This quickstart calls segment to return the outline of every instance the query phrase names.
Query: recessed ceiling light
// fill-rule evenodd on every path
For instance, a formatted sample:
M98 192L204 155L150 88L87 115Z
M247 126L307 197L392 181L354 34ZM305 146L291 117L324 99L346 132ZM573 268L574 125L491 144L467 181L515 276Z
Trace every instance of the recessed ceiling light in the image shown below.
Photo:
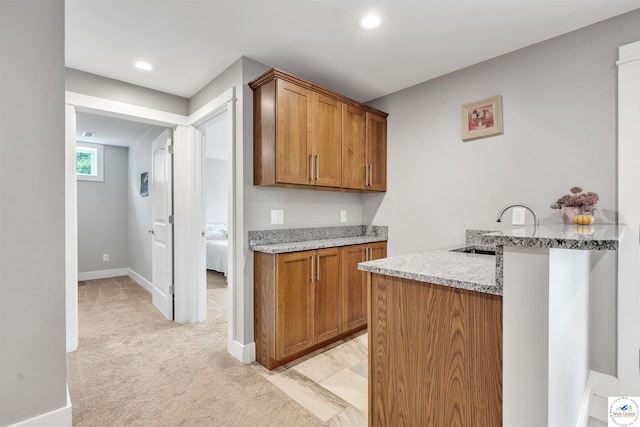
M379 26L381 22L381 20L379 16L371 14L372 15L367 15L360 19L360 25L362 28L369 29L375 28Z
M148 71L152 69L152 67L149 63L142 61L136 61L134 64L136 68L143 70Z
M91 132L85 131L82 133L82 136L86 137L90 137L90 138L95 136L95 132Z

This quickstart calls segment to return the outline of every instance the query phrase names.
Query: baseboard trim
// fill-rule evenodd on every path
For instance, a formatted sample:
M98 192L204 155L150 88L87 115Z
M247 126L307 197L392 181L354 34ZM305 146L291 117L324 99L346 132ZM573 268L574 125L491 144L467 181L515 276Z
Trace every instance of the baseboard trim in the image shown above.
M67 383L67 399L66 406L36 416L11 425L8 427L49 427L53 426L60 427L72 427L72 406Z
M235 358L241 362L245 364L251 363L256 360L255 341L248 344L242 344L237 341L233 340L229 342L228 348L228 352Z
M142 276L137 273L130 268L128 270L128 276L139 284L150 293L152 292L152 283L150 282Z
M129 268L119 268L116 269L97 271L78 273L78 281L94 280L122 276L127 276L129 272Z

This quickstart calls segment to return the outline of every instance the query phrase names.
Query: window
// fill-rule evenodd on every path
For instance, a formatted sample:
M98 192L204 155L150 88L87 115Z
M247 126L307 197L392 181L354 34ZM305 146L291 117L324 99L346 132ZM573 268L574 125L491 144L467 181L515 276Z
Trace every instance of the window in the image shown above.
M103 162L103 145L78 141L76 145L76 175L78 180L99 181L104 181Z

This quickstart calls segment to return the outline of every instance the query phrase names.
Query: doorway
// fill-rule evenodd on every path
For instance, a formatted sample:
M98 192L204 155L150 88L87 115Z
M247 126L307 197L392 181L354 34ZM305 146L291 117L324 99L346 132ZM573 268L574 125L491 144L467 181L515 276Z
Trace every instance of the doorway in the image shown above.
M78 281L106 279L121 276L129 276L153 295L154 304L166 318L173 319L173 297L170 290L172 282L172 231L168 219L171 214L171 162L166 150L171 141L172 129L92 113L76 112L77 175Z
M206 290L204 243L203 173L202 169L204 153L202 135L195 126L200 126L223 111L229 112L227 117L229 164L229 200L228 213L229 269L227 278L229 286L228 299L228 352L241 361L250 359L250 347L241 345L236 339L235 321L237 309L236 300L243 297L234 286L236 250L236 239L242 239L235 233L236 213L235 179L236 161L234 146L235 130L235 90L233 86L201 108L187 116L72 92L66 92L66 126L67 130L66 145L66 244L67 266L66 288L67 292L67 351L74 351L77 347L78 328L77 319L77 268L68 268L77 258L77 220L74 216L76 203L75 182L75 111L87 112L165 127L173 128L174 148L174 215L181 218L174 225L174 281L176 285L174 297L175 321L181 323L194 323L203 321L205 316ZM242 227L242 211L237 214Z
M228 256L229 252L228 226L229 210L229 167L228 162L229 156L227 118L228 112L224 110L203 124L199 128L202 133L204 142L203 170L204 174L203 185L204 192L205 242L205 262L207 281L207 288L226 284L229 268Z

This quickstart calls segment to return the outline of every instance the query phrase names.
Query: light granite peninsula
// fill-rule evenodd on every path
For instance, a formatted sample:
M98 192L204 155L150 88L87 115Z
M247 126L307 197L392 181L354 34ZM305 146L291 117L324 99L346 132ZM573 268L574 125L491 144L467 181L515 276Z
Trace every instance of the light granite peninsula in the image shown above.
M451 423L458 419L474 422L482 420L492 425L576 425L586 417L586 389L589 375L588 324L589 250L619 250L624 236L625 226L600 224L581 226L559 224L534 228L505 228L498 232L469 231L465 246L495 247L496 256L450 252L451 248L393 257L359 264L359 269L369 273L369 421L370 425L392 425L400 419L422 422ZM499 414L486 409L488 404L502 407ZM391 331L404 331L404 336L390 337ZM400 395L417 401L399 402ZM439 312L434 318L428 312ZM415 302L412 310L407 307Z

